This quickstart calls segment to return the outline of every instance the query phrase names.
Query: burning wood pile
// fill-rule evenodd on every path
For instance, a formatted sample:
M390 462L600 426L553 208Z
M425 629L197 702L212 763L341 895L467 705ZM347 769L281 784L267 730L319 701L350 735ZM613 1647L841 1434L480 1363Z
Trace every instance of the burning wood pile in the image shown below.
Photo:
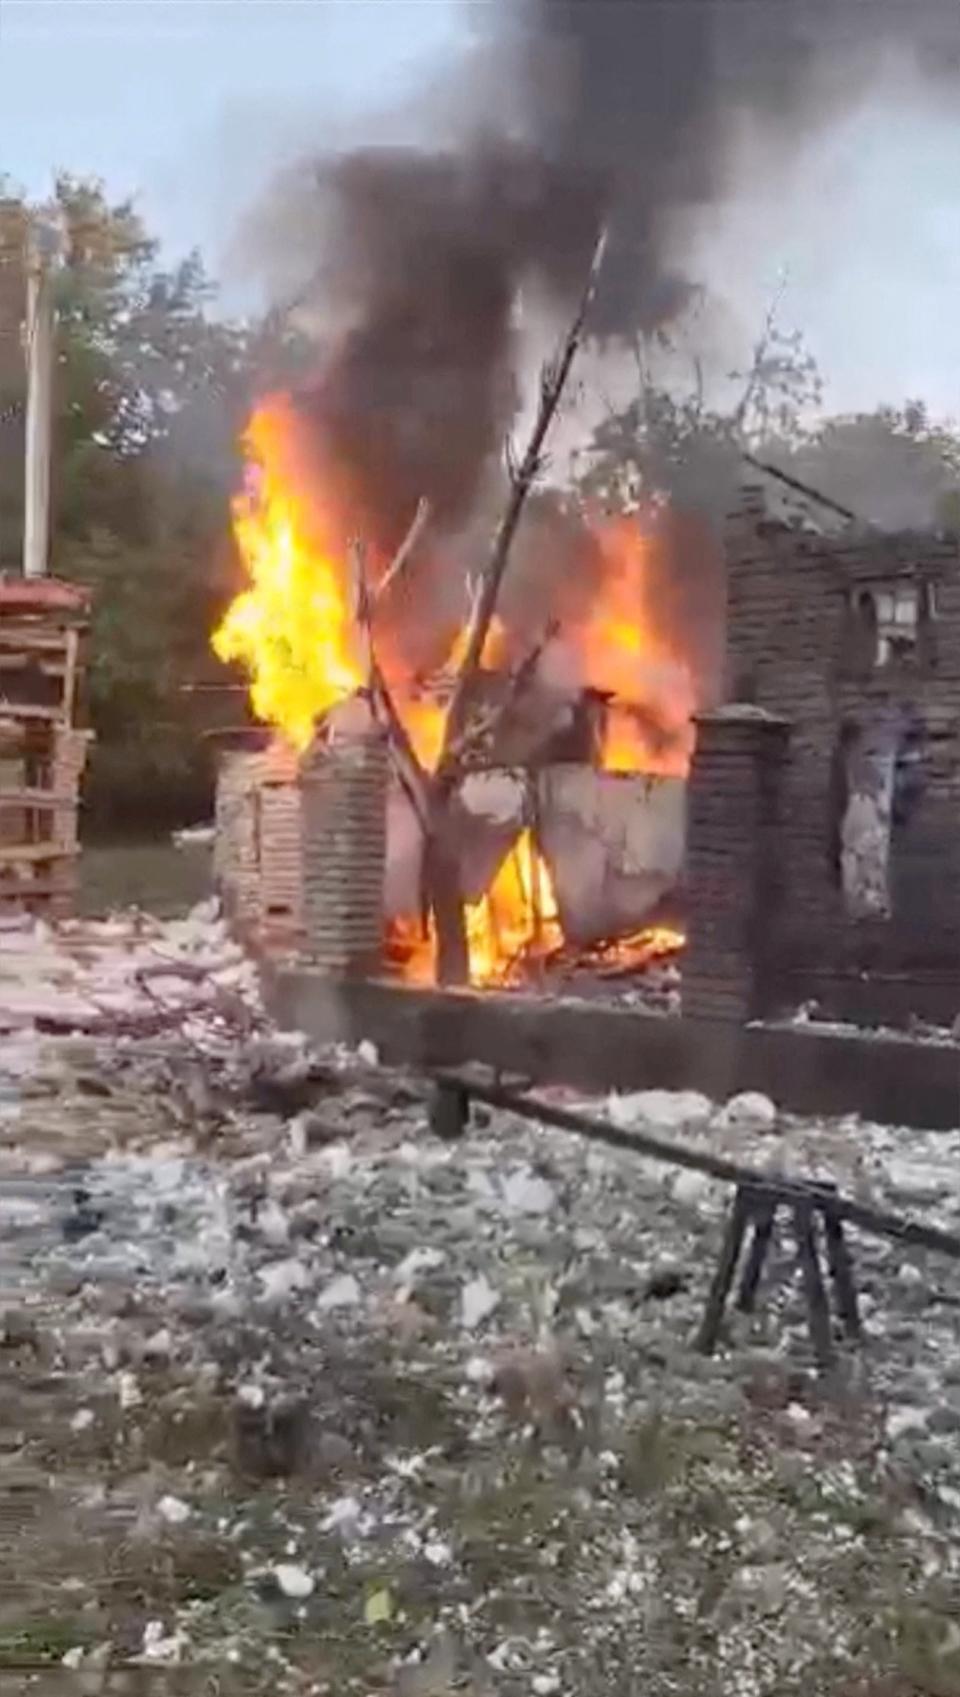
M272 732L272 744L247 769L248 787L265 786L266 804L246 828L247 864L269 883L279 817L299 788L298 762L338 743L382 741L389 755L382 877L386 965L409 980L509 984L570 967L582 954L599 974L639 969L680 949L683 936L660 918L679 877L683 845L683 796L695 697L690 673L658 633L647 581L647 542L641 524L624 520L597 522L590 543L600 564L597 596L569 625L544 606L533 640L497 609L511 544L581 332L596 272L558 359L543 374L539 412L527 453L512 472L509 501L484 572L468 589L469 612L456 629L434 633L447 649L439 664L418 664L426 622L416 566L432 516L424 499L392 560L351 537L344 522L344 479L319 472L292 396L275 396L257 407L246 432L247 476L234 513L236 539L249 579L212 638L216 655L248 670L252 713ZM245 916L265 942L272 929L288 945L309 930L295 890L258 898L248 881ZM370 883L369 817L345 858ZM220 784L239 803L238 761ZM336 855L350 836L345 826L326 847ZM335 900L350 905L347 867Z

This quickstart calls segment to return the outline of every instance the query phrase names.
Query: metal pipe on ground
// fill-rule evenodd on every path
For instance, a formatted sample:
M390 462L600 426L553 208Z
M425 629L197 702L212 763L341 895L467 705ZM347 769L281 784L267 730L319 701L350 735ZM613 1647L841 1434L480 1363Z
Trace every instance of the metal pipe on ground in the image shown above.
M776 1177L706 1151L684 1148L642 1131L626 1129L527 1094L519 1094L459 1072L440 1072L432 1075L439 1092L458 1097L467 1107L472 1100L546 1124L608 1146L698 1172L734 1186L754 1187L778 1194L785 1201L801 1207L822 1187L800 1180ZM960 1260L960 1236L838 1195L830 1199L833 1219L849 1222L863 1231ZM445 1135L450 1136L450 1121L447 1115Z

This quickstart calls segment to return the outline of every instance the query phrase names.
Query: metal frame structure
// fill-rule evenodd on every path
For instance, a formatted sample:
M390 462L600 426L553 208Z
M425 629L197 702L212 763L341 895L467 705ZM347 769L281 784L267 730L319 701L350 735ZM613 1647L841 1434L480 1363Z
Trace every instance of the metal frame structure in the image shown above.
M710 1152L685 1148L641 1131L628 1130L464 1072L435 1073L429 1123L435 1134L448 1141L462 1136L468 1127L471 1101L482 1103L605 1145L693 1171L735 1186L735 1195L696 1344L702 1353L712 1354L720 1339L727 1303L740 1264L748 1229L752 1235L736 1299L741 1312L752 1312L773 1235L777 1213L785 1208L791 1215L813 1349L819 1370L826 1374L835 1366L834 1325L820 1258L820 1237L822 1233L837 1318L849 1342L859 1342L863 1335L856 1292L853 1265L843 1228L848 1223L867 1233L960 1260L960 1236L872 1207L840 1194L833 1184L774 1177Z

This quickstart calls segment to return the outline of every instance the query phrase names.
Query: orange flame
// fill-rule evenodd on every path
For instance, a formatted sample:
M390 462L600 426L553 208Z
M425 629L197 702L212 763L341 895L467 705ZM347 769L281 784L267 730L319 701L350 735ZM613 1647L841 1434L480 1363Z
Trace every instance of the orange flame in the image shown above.
M465 655L470 633L470 624L468 619L457 630L443 665L417 688L408 678L391 679L406 729L418 758L426 770L435 771L442 750L449 699ZM504 664L508 646L508 633L502 620L494 614L483 647L481 663L485 669L494 669Z
M549 869L538 852L529 831L524 831L483 898L465 909L471 985L490 988L517 985L547 969L557 979L572 967L585 970L598 978L615 978L671 960L684 949L685 935L666 925L644 927L632 935L573 950L566 947ZM435 936L431 920L425 928L410 919L394 919L388 929L387 952L393 966L409 984L432 984Z
M241 661L250 673L252 706L257 718L277 726L298 751L308 746L318 717L364 684L363 659L348 570L313 503L299 491L292 454L296 428L288 401L277 397L261 405L252 415L243 442L252 468L244 491L233 503L233 530L251 585L236 597L212 639L214 651L223 661Z
M503 862L486 893L476 902L465 906L465 918L471 983L478 986L506 985L523 976L535 962L562 947L563 939L558 906L548 866L536 848L530 830L524 830ZM432 925L425 931L411 921L397 920L391 926L387 947L401 973L410 982L431 983L434 940Z
M326 486L318 495L315 475L302 462L297 418L290 398L279 395L259 404L248 423L243 442L249 468L244 490L233 502L233 530L249 580L212 636L213 651L224 661L240 661L249 673L252 708L259 719L275 726L297 751L309 745L318 718L366 684L370 664L338 512ZM636 520L607 522L597 530L604 568L599 592L587 615L567 636L578 657L583 683L611 695L603 762L609 771L639 770L682 776L688 764L695 693L689 672L658 633L657 609L652 605L648 542ZM471 977L476 984L511 983L534 963L563 949L563 935L550 874L528 831L523 833L482 900L466 909ZM431 679L419 683L404 666L394 631L378 629L378 651L405 726L424 768L434 770L442 747L449 697L467 645L469 621L452 636L445 663ZM421 939L413 922L392 928L391 947L409 977L417 977L433 939ZM482 662L493 670L504 665L511 637L500 618L493 619ZM677 946L671 933L643 932L623 945L649 958Z
M446 720L446 709L424 692L411 693L401 697L398 691L397 700L398 708L402 713L404 725L418 759L425 770L431 772L435 771L442 749Z
M524 829L483 898L466 908L466 917L471 983L491 984L508 982L517 967L549 953L563 942L556 896L547 865L537 850L530 831Z
M609 709L603 759L604 769L612 771L643 771L668 776L685 776L693 746L692 715L696 707L696 692L689 668L674 654L659 632L661 624L651 603L650 541L635 518L606 521L596 533L603 558L602 589L587 618L574 633L583 658L584 675L592 687L608 692L614 698Z
M495 670L506 663L508 647L508 633L502 619L494 612L485 639L480 663L487 670ZM442 670L444 677L453 683L465 659L471 632L471 621L467 620L458 629Z

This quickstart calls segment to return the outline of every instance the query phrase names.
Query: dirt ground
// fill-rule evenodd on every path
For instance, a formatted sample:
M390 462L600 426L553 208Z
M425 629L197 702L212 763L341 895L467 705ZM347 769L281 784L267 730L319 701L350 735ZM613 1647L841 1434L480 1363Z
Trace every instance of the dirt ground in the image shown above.
M421 1083L381 1070L372 1054L311 1056L264 1025L247 988L255 1028L240 1039L213 1007L149 1036L48 1037L21 1023L0 1040L0 1501L0 1689L4 1693L294 1693L572 1697L897 1697L960 1694L960 1294L953 1265L861 1238L854 1245L868 1339L827 1384L814 1373L788 1236L779 1237L756 1316L736 1319L712 1361L692 1348L730 1197L724 1186L500 1115L482 1115L456 1145L431 1137ZM845 1188L958 1225L960 1139L855 1124L785 1124L755 1102L720 1110L700 1099L653 1092L592 1108L780 1170L833 1174ZM223 933L204 917L190 948L223 955ZM157 932L149 946L169 952L171 933Z

